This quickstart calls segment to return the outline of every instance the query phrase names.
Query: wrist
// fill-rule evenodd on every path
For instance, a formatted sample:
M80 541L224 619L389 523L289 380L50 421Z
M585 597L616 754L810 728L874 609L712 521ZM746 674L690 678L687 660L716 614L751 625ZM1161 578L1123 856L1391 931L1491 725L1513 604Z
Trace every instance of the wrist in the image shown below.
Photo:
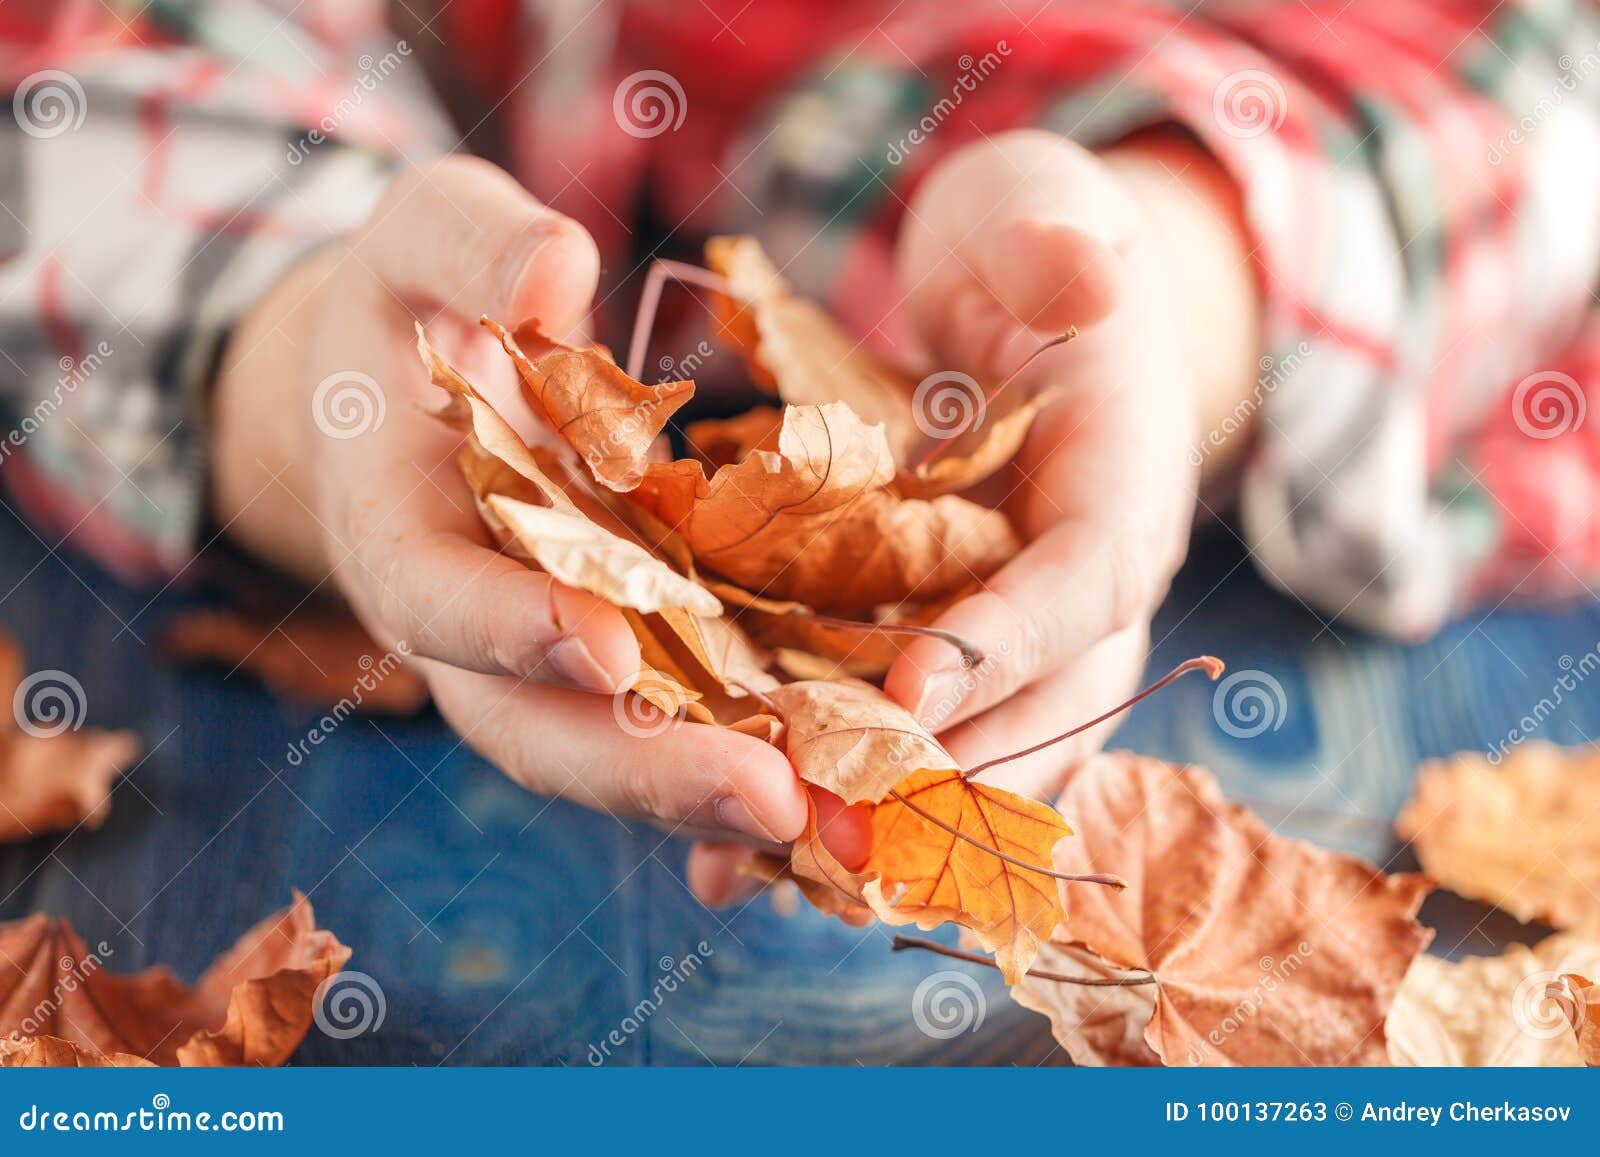
M314 484L305 440L311 402L306 357L319 292L340 255L327 248L312 254L287 271L239 322L225 346L219 365L211 413L212 513L228 535L253 554L298 577L314 582L326 576L329 564L314 515Z

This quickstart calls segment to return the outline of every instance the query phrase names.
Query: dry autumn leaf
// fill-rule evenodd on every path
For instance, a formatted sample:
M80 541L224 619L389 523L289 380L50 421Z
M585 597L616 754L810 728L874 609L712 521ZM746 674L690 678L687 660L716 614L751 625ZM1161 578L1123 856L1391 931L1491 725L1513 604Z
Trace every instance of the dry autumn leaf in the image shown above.
M254 926L190 988L183 985L162 966L129 975L111 974L65 921L39 914L0 926L0 958L27 964L0 979L0 1066L121 1064L141 1060L160 1065L205 1066L280 1065L288 1059L312 1025L315 990L347 963L351 952L331 933L317 928L309 900L297 892L290 906Z
M889 364L848 334L819 305L794 295L754 237L714 237L706 245L707 266L724 278L731 293L713 293L712 303L720 338L741 356L754 379L789 405L801 406L843 402L867 425L881 424L896 470L893 489L904 498L930 499L972 488L1010 462L1022 445L1038 413L1056 397L1055 391L1042 391L999 415L988 414L992 393L964 374L932 375L920 382ZM697 424L690 432L691 445L713 448L707 456L714 465L726 464L773 436L774 410L757 410L735 419ZM924 461L923 446L938 446L938 460ZM949 437L948 443L933 442L934 436Z
M1482 755L1467 752L1420 768L1412 797L1395 822L1399 836L1412 844L1424 870L1450 891L1497 906L1522 921L1539 921L1557 928L1577 927L1600 919L1600 830L1588 819L1600 805L1600 749L1530 742L1513 749L1497 768Z
M1076 888L1067 899L1065 920L1034 967L1059 974L1125 977L1131 972L1154 974L1157 983L1103 990L1027 976L1012 992L1018 1002L1050 1017L1057 1036L1078 1063L1295 1065L1383 1063L1383 1021L1408 966L1432 936L1413 919L1429 884L1418 876L1387 876L1361 861L1274 835L1249 811L1226 800L1210 773L1124 753L1094 757L1075 771L1057 805L1081 835L1056 846L1056 867L1070 873L1095 864L1114 868L1130 880L1127 890Z
M964 778L952 757L903 709L865 682L789 684L768 696L785 723L785 751L801 778L851 802L872 802L870 851L859 872L847 871L818 839L814 817L795 846L790 863L807 896L828 912L865 907L887 923L932 928L949 921L971 930L1013 983L1061 917L1061 909L1049 864L1052 848L1072 830L1043 804Z
M212 663L248 671L274 692L288 699L318 707L349 703L365 713L412 715L428 701L426 684L398 651L384 651L350 614L336 609L301 609L278 619L248 615L223 608L180 613L164 625L158 644L163 656L181 663Z
M519 341L530 341L538 332L522 326L515 335L486 317L481 322L495 335L512 359L521 380L523 395L532 410L583 457L599 483L615 491L631 490L643 476L651 445L677 410L694 395L694 382L679 381L650 386L631 379L600 348L573 348L544 339L534 354L525 353Z
M135 734L80 728L85 707L81 700L81 689L61 672L37 672L31 685L24 680L21 649L11 637L0 631L0 843L83 826L92 829L100 827L109 814L112 784L136 757L141 746Z
M1574 1030L1580 1056L1584 1064L1589 1067L1600 1066L1600 989L1595 982L1582 975L1570 973L1562 975L1561 981L1572 995L1574 1004Z
M725 279L734 296L715 292L712 302L721 338L743 358L754 379L790 406L813 406L844 402L866 426L882 424L886 447L898 463L923 439L913 417L912 396L915 380L890 366L845 331L815 303L794 295L753 237L724 237L712 237L706 245L707 266Z
M801 601L819 611L849 614L908 600L925 602L941 598L994 571L1019 548L1017 537L1003 514L950 495L930 501L902 500L888 487L895 470L881 431L865 425L846 405L788 407L775 450L758 450L706 477L698 462L653 463L631 498L683 537L701 566L766 598Z
M1600 968L1600 939L1565 932L1548 937L1532 948L1516 943L1499 956L1466 958L1454 963L1423 954L1414 961L1390 1011L1386 1024L1389 1062L1400 1066L1544 1067L1581 1065L1584 1061L1574 1029L1580 1025L1582 1000L1564 984L1563 971Z

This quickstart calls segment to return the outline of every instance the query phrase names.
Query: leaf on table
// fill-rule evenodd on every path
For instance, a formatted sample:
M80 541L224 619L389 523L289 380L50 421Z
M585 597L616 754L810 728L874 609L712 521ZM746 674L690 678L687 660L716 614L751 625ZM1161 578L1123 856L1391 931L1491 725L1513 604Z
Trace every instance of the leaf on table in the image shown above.
M595 350L561 346L546 339L534 355L525 352L516 336L486 317L481 321L499 340L515 365L527 403L550 427L578 452L601 484L615 491L632 490L643 476L651 446L676 411L694 395L693 381L675 381L652 386L633 380L607 356ZM526 326L517 332L529 337Z
M428 702L427 685L414 668L406 664L404 652L383 650L350 614L339 609L302 608L280 618L260 617L226 609L209 609L180 613L164 624L157 646L164 657L182 664L214 664L247 671L280 697L317 707L347 703L360 712L409 716Z
M111 732L81 727L85 704L76 698L82 691L43 672L31 686L24 686L22 652L14 639L0 630L0 844L76 827L100 828L109 814L112 784L139 754L140 740L131 732Z
M1064 900L1067 915L1035 967L1071 974L1091 958L1112 971L1154 973L1158 984L1106 991L1028 977L1012 991L1017 1001L1050 1017L1058 1038L1080 1064L1131 1060L1140 1054L1133 1037L1143 1038L1147 1061L1169 1064L1334 1065L1384 1063L1384 1018L1410 963L1432 938L1413 918L1430 884L1418 876L1388 876L1356 859L1276 836L1249 811L1225 799L1211 773L1121 752L1094 757L1074 772L1056 806L1081 835L1056 846L1055 867L1068 873L1111 867L1130 880L1128 889L1076 888ZM1077 1028L1087 1017L1094 1022L1093 1032Z
M1585 1001L1563 974L1600 968L1600 941L1588 934L1559 933L1531 948L1515 943L1499 956L1465 958L1454 963L1423 954L1414 961L1387 1017L1388 1059L1395 1066L1573 1067L1585 1063L1579 1042Z
M51 1037L30 1037L21 1039L0 1038L0 1068L96 1068L155 1067L151 1061L119 1051L107 1054L91 1053L62 1039Z
M1559 928L1572 928L1600 920L1600 826L1588 820L1600 806L1600 749L1528 742L1510 751L1498 768L1478 753L1464 753L1420 767L1412 798L1395 821L1398 835L1412 844L1423 869L1452 892L1499 907L1523 922L1538 921Z
M0 925L0 958L26 965L0 976L0 1034L11 1042L10 1051L0 1051L0 1065L129 1063L133 1057L161 1065L204 1066L279 1065L288 1059L313 1023L313 999L319 985L340 971L351 953L333 934L317 927L309 900L296 891L292 905L256 925L212 965L193 988L186 987L164 966L126 975L105 971L105 952L92 953L66 921L41 914Z
M911 400L915 380L885 362L864 344L847 333L818 304L794 295L754 238L724 236L711 238L706 245L707 266L727 280L736 297L714 292L711 299L721 338L744 360L753 378L790 406L811 406L843 401L866 425L882 424L887 446L898 463L923 437L914 420Z
M1584 975L1568 973L1561 976L1561 981L1572 995L1575 1024L1574 1031L1582 1062L1589 1067L1600 1067L1600 986Z
M887 488L894 469L881 431L864 425L846 406L788 407L776 450L757 450L738 462L718 469L709 481L697 462L652 463L631 498L683 537L701 566L766 598L799 601L825 612L849 613L908 600L932 602L992 573L1018 549L1017 537L1003 514L950 495L928 502L900 499Z

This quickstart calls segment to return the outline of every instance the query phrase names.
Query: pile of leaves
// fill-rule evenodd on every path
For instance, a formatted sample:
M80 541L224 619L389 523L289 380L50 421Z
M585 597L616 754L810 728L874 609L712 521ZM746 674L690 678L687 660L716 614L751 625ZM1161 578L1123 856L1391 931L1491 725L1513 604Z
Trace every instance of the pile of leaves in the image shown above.
M1055 809L979 781L875 684L903 645L1016 552L1018 537L1003 513L971 502L960 493L1010 463L1047 396L1029 398L981 428L931 436L916 416L915 383L856 343L817 307L793 294L751 239L722 237L708 247L718 334L778 404L684 429L691 457L665 461L653 452L672 417L695 393L691 380L648 385L627 375L603 346L563 344L528 322L511 329L484 319L515 365L535 433L528 439L418 333L419 353L446 401L437 416L464 438L458 461L485 523L507 554L616 605L633 627L646 665L630 694L687 724L734 728L780 747L804 782L871 810L870 854L852 871L829 854L812 822L786 857L764 856L755 869L768 878L791 878L820 910L927 929L951 922L1000 969L1020 1001L1050 1015L1064 1044L1080 1062L1373 1063L1384 1059L1384 1020L1409 966L1431 936L1413 919L1428 885L1420 877L1388 876L1360 862L1278 837L1223 797L1208 773L1118 754L1080 767ZM1303 955L1283 981L1293 992L1218 1039L1214 1028L1259 985L1264 960ZM1215 659L1189 665L1220 673ZM971 646L947 637L972 662Z

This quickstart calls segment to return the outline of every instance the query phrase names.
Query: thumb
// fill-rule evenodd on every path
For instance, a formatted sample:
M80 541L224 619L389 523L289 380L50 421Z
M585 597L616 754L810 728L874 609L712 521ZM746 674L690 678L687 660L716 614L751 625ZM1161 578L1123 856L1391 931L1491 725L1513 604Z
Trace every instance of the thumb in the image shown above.
M472 157L452 156L402 174L392 184L355 240L355 254L397 297L447 310L469 323L484 315L512 324L535 317L554 333L568 330L587 314L598 280L600 261L594 241L577 222L541 204L498 166Z

